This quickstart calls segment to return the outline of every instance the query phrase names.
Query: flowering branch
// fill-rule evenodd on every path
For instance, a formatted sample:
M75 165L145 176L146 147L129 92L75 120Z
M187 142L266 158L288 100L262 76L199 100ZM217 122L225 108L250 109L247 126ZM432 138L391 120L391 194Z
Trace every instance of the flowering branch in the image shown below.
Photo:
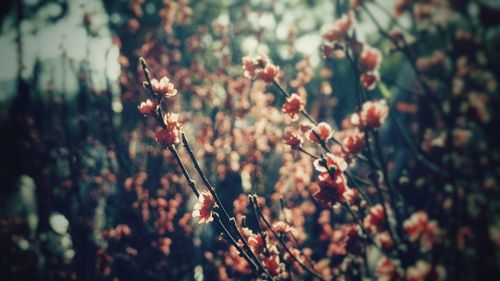
M275 230L272 227L272 226L263 214L257 202L257 196L255 195L250 195L249 197L254 206L256 211L259 216L264 222L268 228L273 234L277 240L281 245L288 253L292 258L295 261L304 269L311 274L317 278L324 281L325 279L318 273L298 259L291 251L283 240L281 236L277 234Z

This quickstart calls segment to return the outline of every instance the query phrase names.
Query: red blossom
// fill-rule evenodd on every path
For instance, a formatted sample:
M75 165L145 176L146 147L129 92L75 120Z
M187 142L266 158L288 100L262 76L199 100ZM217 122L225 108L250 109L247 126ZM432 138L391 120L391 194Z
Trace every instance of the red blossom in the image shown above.
M383 249L390 250L393 248L394 244L394 243L391 236L388 231L383 231L385 232L378 233L375 237L376 242L380 244Z
M384 227L385 218L382 205L378 204L369 209L369 210L364 220L364 227L375 233L382 231Z
M422 211L417 212L412 214L412 216L404 222L403 226L406 233L410 241L415 242L419 240L421 245L423 249L428 250L432 249L433 245L439 240L440 230L438 225L435 220L429 221L428 217L426 212Z
M288 233L291 229L290 225L282 221L278 221L278 222L273 223L272 227L274 231L278 233L279 234L283 234Z
M361 152L364 146L365 139L364 137L364 133L356 131L350 135L343 139L342 143L341 152L341 156L345 158L346 160L350 160L355 157L355 155Z
M377 83L380 79L380 76L378 71L371 71L369 72L364 73L360 76L360 80L364 88L368 91L374 90Z
M299 115L299 114L304 108L304 103L301 97L294 93L289 97L288 97L282 107L282 111L283 113L288 115L294 121L298 119Z
M248 236L247 240L250 247L255 253L259 253L263 252L264 246L264 240L260 234L256 234L252 233L252 234Z
M323 174L332 173L334 173L336 177L337 176L343 173L347 168L347 163L342 158L330 153L326 153L325 158L326 163L322 163L323 159L318 159L314 161L314 166L317 171Z
M208 223L212 221L213 221L213 217L212 212L216 209L217 205L214 200L213 196L207 191L205 189L200 195L198 199L198 202L195 204L194 209L192 214L193 218L199 218L199 223Z
M423 260L419 260L414 266L409 267L406 271L406 281L431 281L444 280L446 276L446 272L442 266L435 266Z
M327 30L322 36L325 40L331 41L335 41L345 39L348 35L349 32L354 24L355 19L354 18L354 14L352 11L347 14L343 15L340 19L336 20Z
M166 255L169 255L170 253L170 247L172 243L172 240L170 238L164 237L166 238L161 238L159 242L159 247L162 252Z
M325 159L318 159L314 161L314 167L320 174L318 177L318 186L312 190L313 196L322 204L326 206L331 206L341 202L346 202L348 198L346 195L352 198L352 194L348 193L349 189L347 185L347 181L344 172L347 168L347 163L341 158L328 152Z
M283 137L283 140L285 144L290 146L293 149L297 149L301 147L303 142L303 138L295 133L290 131L286 131Z
M317 186L312 186L312 194L315 199L320 203L325 206L332 206L340 202L345 202L346 200L344 193L348 190L346 178L342 174L334 179L330 175L325 174L324 176L320 176Z
M396 263L392 260L388 258L384 257L377 263L376 274L378 278L379 281L392 281L401 280L402 274L401 270Z
M155 100L147 99L146 101L142 101L138 106L138 108L139 112L145 116L147 116L151 114L155 111L157 106L157 102Z
M170 112L164 115L163 120L166 126L165 128L161 129L156 132L156 139L159 144L168 146L180 143L180 136L182 125L178 120L178 114Z
M332 134L332 129L329 124L328 124L324 122L320 122L317 126L311 128L306 132L306 136L308 140L314 143L318 144L319 142L318 138L317 137L314 133L315 131L317 135L318 135L320 139L326 142L331 136Z
M351 123L361 129L370 128L375 129L381 127L385 121L388 115L389 111L385 100L379 100L377 101L368 101L363 104L361 112L355 113L351 116Z
M177 90L174 85L167 77L164 77L159 80L153 79L151 81L151 86L154 92L166 98L170 98L176 95L177 94Z
M255 62L252 58L248 57L243 57L242 60L243 65L242 67L244 71L243 74L245 78L251 79L255 77L256 73L256 71L260 68L257 62Z
M272 277L274 277L280 279L284 278L286 273L285 272L285 265L281 262L278 254L271 254L269 257L265 256L263 258L263 264Z
M369 45L364 44L362 50L359 60L359 67L361 72L366 72L376 70L380 65L382 60L382 56L379 50L369 46Z
M258 71L258 77L264 81L269 83L274 81L274 80L278 75L280 71L280 70L279 66L276 66L271 64L267 64L259 73Z

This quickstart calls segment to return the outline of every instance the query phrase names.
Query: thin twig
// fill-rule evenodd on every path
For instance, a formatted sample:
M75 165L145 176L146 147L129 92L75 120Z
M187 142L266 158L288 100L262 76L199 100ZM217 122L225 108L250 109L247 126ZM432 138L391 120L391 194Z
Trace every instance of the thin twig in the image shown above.
M250 196L250 197L252 201L255 205L256 210L259 216L264 222L267 226L269 230L273 233L277 240L293 259L305 270L317 278L321 280L325 280L321 275L298 259L291 251L283 240L282 237L277 234L274 230L269 222L264 216L260 208L257 203L257 197L255 194L254 196Z

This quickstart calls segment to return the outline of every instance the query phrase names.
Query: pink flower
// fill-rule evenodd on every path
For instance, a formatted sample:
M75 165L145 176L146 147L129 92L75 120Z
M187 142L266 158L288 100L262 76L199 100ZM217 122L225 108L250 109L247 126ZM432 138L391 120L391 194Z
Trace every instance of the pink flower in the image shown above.
M314 143L319 143L319 141L314 132L318 135L320 139L326 142L331 136L332 135L332 131L331 126L324 122L320 122L318 125L310 129L306 132L306 136L308 140Z
M343 173L347 168L347 163L342 158L330 153L326 153L326 165L330 171L334 173L335 175ZM313 164L316 170L321 173L328 173L328 171L326 167L321 163L322 159L316 159Z
M304 110L304 103L299 95L298 95L294 93L289 97L286 100L282 107L282 111L283 113L288 115L294 121L298 119L300 111Z
M345 202L344 192L345 193L347 189L345 178L339 177L335 180L331 177L328 176L319 181L317 187L313 187L312 194L315 199L321 204L325 206L332 206L340 202Z
M194 209L192 215L193 218L199 218L199 223L208 223L212 221L213 221L213 214L212 216L213 211L217 208L217 204L215 202L213 197L209 192L205 190L200 195L198 199L198 202L195 204Z
M177 90L174 85L167 77L162 77L159 82L157 79L152 79L151 82L151 86L154 92L166 98L170 98L176 95L177 94Z
M397 266L395 262L385 257L384 256L377 264L376 274L378 278L379 281L393 281L400 280L402 276L402 274L401 269Z
M156 132L156 139L159 144L167 146L180 143L180 137L182 126L178 119L178 114L169 112L170 113L165 114L164 119L163 117L166 128L161 129Z
M372 71L376 69L380 66L382 60L382 56L379 50L369 46L369 45L364 44L360 57L359 62L360 71L364 73L365 72Z
M264 81L270 83L268 82L273 82L274 80L278 75L280 71L280 68L277 66L271 64L267 64L262 70L258 72L258 77Z
M358 132L357 131L345 138L342 142L341 152L341 156L345 158L348 162L349 161L355 157L355 155L361 152L364 146L364 140L365 142L364 133Z
M351 116L351 123L361 129L370 128L375 129L381 127L385 121L388 115L388 108L385 100L379 100L377 101L368 101L363 104L361 112L355 113Z
M146 101L142 101L139 105L138 108L139 112L145 116L147 116L151 114L155 111L157 106L157 102L155 100L147 99Z
M378 233L375 237L376 242L380 244L383 249L390 250L393 248L394 244L394 243L391 236L388 231L385 231Z
M440 230L436 220L429 221L429 220L426 212L422 211L417 212L413 213L411 217L404 222L403 226L406 233L410 241L415 242L419 240L421 245L423 249L428 250L432 249L433 245L439 241Z
M433 266L429 263L420 259L415 265L416 266L409 267L406 271L407 278L405 279L408 281L419 281L436 280L436 281L445 279L446 275L445 269L441 265Z
M352 11L345 15L344 15L339 19L334 22L331 26L322 36L325 40L331 41L335 41L344 39L346 38L354 23L354 14Z
M178 129L182 129L182 125L179 120L179 115L175 113L171 112L169 112L164 115L163 120L166 126Z
M256 73L256 71L260 68L257 62L256 62L251 58L246 56L242 58L243 67L242 65L242 67L244 71L243 74L245 78L251 79L255 77Z
M272 228L272 229L279 234L284 234L290 231L291 229L290 225L282 221L280 221L273 223Z
M370 72L363 73L360 77L360 81L364 88L368 91L370 91L374 89L377 83L380 79L380 75L378 71L368 71Z
M170 253L170 247L172 243L172 240L170 238L164 237L166 238L161 238L159 242L159 247L162 252L166 255L169 255Z
M364 219L364 227L368 229L374 233L381 232L384 228L385 217L384 215L383 208L381 204L378 204L369 209L368 213Z
M283 139L284 143L288 145L293 149L297 149L301 147L303 142L303 141L302 137L301 137L295 133L290 131L286 131L283 137Z
M250 247L255 253L259 253L263 252L264 248L264 240L260 234L256 234L252 233L248 236L247 240Z
M322 54L324 58L333 58L339 60L344 58L345 56L345 51L339 46L334 45L336 44L327 43L322 46Z
M178 130L177 130L170 128L164 128L166 129L161 129L156 132L156 141L161 145L170 146L168 145L178 144L180 141Z
M278 254L272 254L268 257L264 256L262 260L264 266L273 278L274 277L280 279L286 274L285 270L285 265L281 262Z

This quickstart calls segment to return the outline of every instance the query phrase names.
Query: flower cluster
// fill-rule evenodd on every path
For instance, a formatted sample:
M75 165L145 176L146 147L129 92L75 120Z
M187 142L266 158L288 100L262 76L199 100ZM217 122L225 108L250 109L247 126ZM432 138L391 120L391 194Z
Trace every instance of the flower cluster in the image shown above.
M363 104L360 112L356 113L352 115L350 120L352 124L362 130L367 129L377 129L381 127L384 123L389 113L389 109L388 108L385 100L379 100L377 101L368 101Z
M199 223L209 223L213 221L213 212L217 207L217 205L213 197L208 191L203 191L200 195L196 204L194 205L193 212L192 216L199 219Z
M409 219L404 222L404 229L410 241L414 242L419 241L422 248L428 251L432 249L433 245L439 242L440 234L440 229L436 220L429 220L427 214L423 211L418 211L420 212L413 213Z
M255 59L248 57L242 57L243 68L244 72L243 73L244 76L249 79L253 79L257 77L262 80L268 83L274 82L280 73L280 69L278 66L274 65L269 62L267 57L263 57L261 58Z
M164 125L165 123L165 128L159 129L156 133L156 139L159 144L166 146L168 146L180 143L180 137L182 126L178 119L178 114L169 112L164 115L163 119Z
M344 172L347 168L347 163L341 158L329 153L326 154L326 159L318 159L314 161L314 166L319 173L318 180L318 186L313 191L313 195L322 205L330 206L347 201L346 194L349 189Z
M375 88L376 84L380 79L379 69L382 60L382 56L379 50L372 47L367 44L363 44L361 53L359 59L359 69L361 73L360 79L361 83L366 90L372 90Z

